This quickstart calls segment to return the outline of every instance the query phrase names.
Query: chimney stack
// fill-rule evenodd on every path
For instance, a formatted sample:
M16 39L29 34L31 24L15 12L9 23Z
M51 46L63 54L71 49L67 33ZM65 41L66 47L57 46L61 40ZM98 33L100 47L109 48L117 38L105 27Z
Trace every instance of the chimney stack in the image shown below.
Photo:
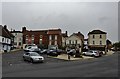
M67 31L65 32L66 36L68 35Z
M22 32L25 32L26 31L26 27L22 27Z
M80 34L80 32L77 33Z
M4 29L7 29L7 25L4 25Z

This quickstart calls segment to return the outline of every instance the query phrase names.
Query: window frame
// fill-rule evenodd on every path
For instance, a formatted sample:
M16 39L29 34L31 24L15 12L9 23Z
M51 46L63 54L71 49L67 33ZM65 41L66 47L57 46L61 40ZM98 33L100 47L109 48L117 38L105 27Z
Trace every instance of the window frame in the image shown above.
M95 45L95 41L93 39L93 45Z
M100 38L102 38L102 35L100 35Z
M93 35L93 39L95 39L95 35Z

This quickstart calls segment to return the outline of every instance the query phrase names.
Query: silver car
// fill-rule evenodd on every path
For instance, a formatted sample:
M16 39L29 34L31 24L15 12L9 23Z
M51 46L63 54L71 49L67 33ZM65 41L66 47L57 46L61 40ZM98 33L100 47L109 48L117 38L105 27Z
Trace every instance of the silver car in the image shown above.
M102 55L98 52L100 51L94 50L90 50L86 52L81 53L84 55L92 56L96 57L100 57Z
M44 62L44 57L39 55L38 53L34 52L27 52L23 54L23 60L25 61L29 61L33 63L36 62Z
M29 46L25 48L24 51L29 52L35 52L40 53L41 49L36 46Z

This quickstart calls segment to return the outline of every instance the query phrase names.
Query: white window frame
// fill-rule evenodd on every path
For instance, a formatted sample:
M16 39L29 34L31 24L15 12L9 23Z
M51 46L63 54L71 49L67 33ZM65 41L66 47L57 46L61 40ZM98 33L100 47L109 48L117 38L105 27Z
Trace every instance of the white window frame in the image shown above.
M52 35L49 35L49 40L52 40Z
M57 35L55 35L55 40L57 40Z

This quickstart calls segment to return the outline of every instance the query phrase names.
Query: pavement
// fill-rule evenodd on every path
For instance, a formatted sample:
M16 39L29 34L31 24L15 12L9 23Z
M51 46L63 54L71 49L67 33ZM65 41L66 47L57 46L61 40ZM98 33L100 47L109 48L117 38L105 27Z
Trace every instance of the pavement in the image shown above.
M23 49L14 49L9 52L1 52L0 50L0 54L5 53L14 53Z
M106 55L111 55L115 53L114 51L108 51Z
M75 58L74 56L70 56L70 59L68 59L68 55L66 54L63 54L59 55L57 57L49 56L50 57L59 59L68 60L76 60L89 59L93 59L95 57L88 56L84 56L83 54L82 58L78 57L80 58ZM111 55L115 53L112 51L108 51L106 55L105 56Z
M82 56L82 59L81 57L77 58L73 57L75 56L70 56L70 59L68 59L68 55L66 54L62 54L60 55L56 56L58 57L50 56L49 57L60 59L67 60L76 60L87 59L91 59L95 57L86 56Z

